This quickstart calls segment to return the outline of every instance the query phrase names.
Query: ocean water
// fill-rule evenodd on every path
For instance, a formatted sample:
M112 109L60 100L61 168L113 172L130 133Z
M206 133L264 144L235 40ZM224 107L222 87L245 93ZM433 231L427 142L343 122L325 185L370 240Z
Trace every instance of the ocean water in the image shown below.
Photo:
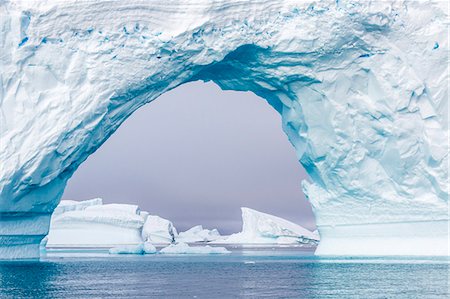
M138 256L130 255L110 256L101 252L78 254L67 252L50 253L40 261L0 262L0 298L174 298L369 298L450 298L449 287L449 273L450 267L448 259L407 258L397 259L390 258L356 259L319 259L302 250L234 250L230 255L152 255Z

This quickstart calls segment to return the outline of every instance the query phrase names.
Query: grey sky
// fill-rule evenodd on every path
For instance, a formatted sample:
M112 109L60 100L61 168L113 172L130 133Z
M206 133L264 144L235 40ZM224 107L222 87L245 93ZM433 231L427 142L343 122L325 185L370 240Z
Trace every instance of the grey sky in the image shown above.
M223 233L238 232L241 227L240 207L245 206L285 218L311 229L315 227L311 209L301 190L300 181L307 176L297 160L295 152L281 128L280 115L262 99L251 93L224 91L212 83L194 82L177 88L138 110L111 136L107 142L82 165L70 180L63 198L81 200L101 196L106 203L128 203L137 204L143 209L171 220L181 232L198 223L210 228L217 228Z

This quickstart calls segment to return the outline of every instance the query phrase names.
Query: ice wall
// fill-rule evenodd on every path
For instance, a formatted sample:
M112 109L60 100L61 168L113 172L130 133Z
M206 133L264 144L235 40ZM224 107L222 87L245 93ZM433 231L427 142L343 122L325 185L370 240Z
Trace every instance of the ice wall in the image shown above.
M275 1L271 0L235 1L178 0L160 1L109 1L13 0L0 3L0 258L37 256L39 240L47 233L51 213L60 199L67 181L80 164L104 142L133 111L179 85L192 80L212 80L224 89L252 91L263 98L281 114L283 128L297 152L299 160L311 176L312 183L304 182L303 187L313 206L322 240L318 254L366 254L361 244L389 237L400 246L400 254L448 254L448 52L448 5L446 1ZM393 243L374 242L373 254L388 252Z

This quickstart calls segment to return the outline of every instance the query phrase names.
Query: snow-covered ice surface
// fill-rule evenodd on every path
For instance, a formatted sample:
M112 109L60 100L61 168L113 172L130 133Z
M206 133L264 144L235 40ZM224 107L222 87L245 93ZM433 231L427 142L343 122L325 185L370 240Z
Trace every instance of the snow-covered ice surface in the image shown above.
M88 247L103 246L134 245L142 243L142 239L141 235L144 222L144 218L140 215L140 211L138 207L134 205L118 204L110 204L102 205L102 199L89 200L77 202L75 201L61 201L51 219L50 230L48 236L47 247Z
M160 250L159 253L166 254L223 254L232 253L224 247L213 247L208 245L204 246L189 246L189 245L185 243L179 242L180 243L172 244Z
M144 224L142 232L142 237L144 241L150 242L154 244L169 244L175 241L178 234L176 229L172 222L168 220L158 216L154 215L148 215Z
M284 0L218 1L195 0L143 1L10 0L0 2L0 258L38 257L40 241L48 231L51 213L61 198L67 181L82 162L91 154L138 108L183 83L196 80L213 81L224 89L251 91L263 98L282 115L282 126L312 181L303 183L303 188L313 207L321 239L317 255L352 254L448 255L449 184L448 53L448 1L333 1L329 0L305 1ZM363 245L371 243L371 252Z
M248 208L242 206L242 222L243 224L241 232L216 240L214 243L243 244L317 244L319 239L316 234L298 225L284 219Z
M180 232L176 238L176 241L181 242L188 243L203 242L207 242L214 241L221 238L221 236L218 230L216 229L208 230L210 229L204 229L202 225L197 225L184 232Z

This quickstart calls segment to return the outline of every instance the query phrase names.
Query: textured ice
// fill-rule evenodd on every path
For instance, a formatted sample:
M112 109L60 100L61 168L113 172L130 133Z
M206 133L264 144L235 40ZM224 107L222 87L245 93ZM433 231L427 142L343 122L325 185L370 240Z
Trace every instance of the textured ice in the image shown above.
M129 245L142 243L142 239L141 234L144 223L144 218L140 215L140 211L138 207L133 205L119 204L114 204L102 205L101 199L83 201L79 202L71 201L61 201L60 205L54 210L59 212L52 215L47 244L48 247L81 247ZM92 205L93 201L97 204Z
M205 246L189 246L188 244L180 242L181 243L172 244L160 250L159 253L166 254L223 254L232 253L224 247L215 247L207 245Z
M202 225L197 225L184 232L180 232L176 238L177 243L178 242L190 243L201 242L207 242L216 240L220 238L221 238L221 236L217 229L211 229L213 230L205 229L204 229Z
M317 235L302 227L287 220L251 209L243 207L242 209L242 220L243 224L242 231L216 241L216 243L232 243L255 244L317 244L319 239Z
M0 258L38 256L40 241L48 231L50 215L62 196L67 181L81 164L138 108L179 85L195 80L212 81L224 89L251 91L265 99L282 116L282 126L312 181L303 183L303 188L313 207L321 239L317 254L368 254L364 244L372 244L370 254L390 254L390 249L399 248L394 254L448 255L449 184L448 53L448 1L416 1L398 0L376 1L296 1L292 0L210 1L203 0L153 1L94 1L13 0L0 2Z
M61 200L60 202L53 212L53 216L64 213L70 211L84 210L85 209L92 206L99 206L103 205L103 202L101 198L95 198L93 199L81 201L69 200Z
M172 223L168 220L158 216L154 215L148 215L143 227L142 233L142 237L144 241L150 242L154 244L169 244L175 241L178 234L176 229Z

